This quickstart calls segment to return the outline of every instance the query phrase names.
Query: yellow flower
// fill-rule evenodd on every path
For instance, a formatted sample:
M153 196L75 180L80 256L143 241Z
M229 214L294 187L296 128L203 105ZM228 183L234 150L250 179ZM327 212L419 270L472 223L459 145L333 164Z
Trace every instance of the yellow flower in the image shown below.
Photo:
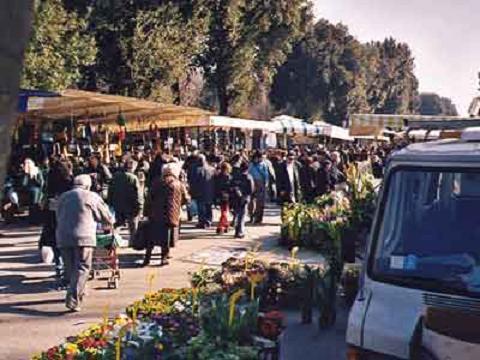
M157 350L163 351L164 347L165 346L161 343L158 343L156 346Z
M95 348L88 348L85 350L88 354L92 355L96 355L100 352Z
M120 315L116 317L114 321L114 325L119 325L117 326L123 327L128 324L129 324L130 320L127 316L123 315Z
M292 248L291 253L291 258L294 259L295 259L299 250L299 248L300 247L296 246Z
M64 346L64 348L67 354L70 355L75 355L77 354L79 350L77 344L71 343L66 343Z
M242 297L245 291L242 288L231 295L229 302L229 324L230 326L233 324L235 307L236 303L239 299L241 297Z

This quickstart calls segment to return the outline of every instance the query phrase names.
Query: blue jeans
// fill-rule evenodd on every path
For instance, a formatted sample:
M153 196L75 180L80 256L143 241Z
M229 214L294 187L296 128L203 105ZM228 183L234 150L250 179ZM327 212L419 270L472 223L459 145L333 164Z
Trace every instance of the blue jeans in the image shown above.
M192 218L198 215L198 208L197 201L193 199L192 199L190 203L190 204L187 205L187 211L189 215L190 218Z
M199 200L198 201L198 212L199 224L202 225L206 225L210 226L212 224L213 220L212 203Z
M248 209L248 203L245 204L236 206L235 211L235 235L238 236L244 236L245 234L245 229L246 217Z

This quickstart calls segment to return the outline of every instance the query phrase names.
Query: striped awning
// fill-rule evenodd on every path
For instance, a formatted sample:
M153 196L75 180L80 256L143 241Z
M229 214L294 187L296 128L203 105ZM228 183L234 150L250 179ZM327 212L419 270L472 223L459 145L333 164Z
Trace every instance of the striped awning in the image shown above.
M450 121L454 121L456 122L463 121L467 122L472 120L472 118L465 118L454 116L436 116L414 115L395 115L373 114L352 114L349 119L350 127L350 135L355 136L373 136L380 135L387 129L398 131L402 131L414 124L416 128L421 128L423 123L427 128L430 123L442 123Z
M282 115L276 117L271 120L276 126L278 133L295 134L309 136L319 136L321 135L326 136L326 127L322 125L317 125L308 123L304 120L296 118L286 115Z

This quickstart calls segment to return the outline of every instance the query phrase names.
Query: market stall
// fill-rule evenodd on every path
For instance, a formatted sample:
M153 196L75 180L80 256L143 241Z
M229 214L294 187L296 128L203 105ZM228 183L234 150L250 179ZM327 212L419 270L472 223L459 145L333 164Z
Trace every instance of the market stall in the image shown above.
M322 121L317 121L313 123L314 126L323 128L322 129L322 135L323 135L333 140L344 141L352 141L355 139L349 134L349 130L345 128L327 123Z
M424 133L419 132L415 133L417 137L424 135L428 138L430 137L429 131L437 129L439 124L443 124L446 122L451 123L451 129L458 128L462 128L470 126L477 126L479 119L472 117L444 116L434 116L414 115L410 114L402 115L376 114L352 114L349 120L350 128L350 135L355 137L364 136L370 136L374 137L385 136L391 136L403 131L410 131L414 130L425 131Z
M67 152L82 152L84 148L102 152L115 152L141 145L146 147L175 150L190 146L206 150L217 148L235 150L274 147L278 146L276 133L282 131L272 122L218 116L214 116L211 112L197 108L162 104L150 101L128 97L102 94L76 90L67 90L57 94L49 92L48 97L32 92L22 98L23 110L18 122L18 133L13 142L21 147L40 147L47 152L60 151L65 148Z
M288 147L293 144L309 144L318 143L322 137L327 136L327 127L323 125L316 125L308 123L304 120L285 115L281 115L272 119L276 133L280 135L280 142L283 147Z
M209 125L210 128L214 129L218 145L222 147L229 146L238 149L246 148L247 149L264 149L270 147L277 147L277 140L276 136L277 128L274 123L267 121L263 121L247 119L243 119L223 116L210 116Z
M76 90L67 90L51 96L41 96L34 92L22 99L23 109L19 116L13 143L18 149L34 148L36 152L41 151L44 155L56 152L72 153L97 152L107 154L138 145L149 146L153 148L173 148L177 145L191 144L195 141L200 143L200 132L185 131L185 129L197 129L209 125L210 112L196 108L162 104L141 99Z

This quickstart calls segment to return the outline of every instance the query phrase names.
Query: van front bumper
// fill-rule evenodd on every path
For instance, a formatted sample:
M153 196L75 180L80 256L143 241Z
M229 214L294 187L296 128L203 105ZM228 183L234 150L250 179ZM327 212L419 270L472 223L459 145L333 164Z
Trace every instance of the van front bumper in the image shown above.
M353 346L348 346L347 351L347 360L406 360L401 358L389 355L382 354L370 351Z

